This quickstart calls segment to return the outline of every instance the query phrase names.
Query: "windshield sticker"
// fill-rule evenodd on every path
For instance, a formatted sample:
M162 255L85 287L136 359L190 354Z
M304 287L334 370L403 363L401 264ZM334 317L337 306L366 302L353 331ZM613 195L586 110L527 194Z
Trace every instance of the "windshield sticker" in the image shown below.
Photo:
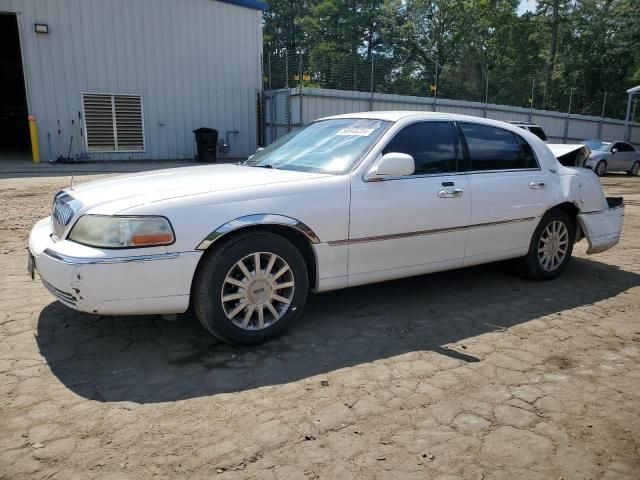
M344 128L337 132L335 136L369 136L376 129L372 128Z

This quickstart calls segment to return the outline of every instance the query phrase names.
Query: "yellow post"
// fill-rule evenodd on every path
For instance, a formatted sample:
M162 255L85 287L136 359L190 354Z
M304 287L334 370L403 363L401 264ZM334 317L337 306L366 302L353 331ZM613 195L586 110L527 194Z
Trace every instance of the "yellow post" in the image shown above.
M29 115L28 118L30 135L32 151L32 163L39 163L40 161L39 144L38 140L37 127L37 121L33 115Z

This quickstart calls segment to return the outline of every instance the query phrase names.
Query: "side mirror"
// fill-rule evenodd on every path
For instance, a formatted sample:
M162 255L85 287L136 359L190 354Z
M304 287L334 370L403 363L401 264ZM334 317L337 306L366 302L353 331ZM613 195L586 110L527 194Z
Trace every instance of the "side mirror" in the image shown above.
M391 152L382 156L377 166L369 174L367 179L381 179L385 177L398 177L412 175L415 170L415 165L414 158L410 155L402 153Z
M618 148L612 148L611 152L615 154L616 153L619 151Z

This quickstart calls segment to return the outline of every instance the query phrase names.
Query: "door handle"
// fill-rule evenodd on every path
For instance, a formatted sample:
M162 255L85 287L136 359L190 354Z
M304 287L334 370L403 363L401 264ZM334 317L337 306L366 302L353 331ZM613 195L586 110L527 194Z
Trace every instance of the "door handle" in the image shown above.
M529 183L529 188L534 189L542 189L546 188L546 184L543 182L535 181L533 181Z
M437 195L440 198L457 198L462 196L463 194L463 190L457 188L455 189L445 189L438 192Z

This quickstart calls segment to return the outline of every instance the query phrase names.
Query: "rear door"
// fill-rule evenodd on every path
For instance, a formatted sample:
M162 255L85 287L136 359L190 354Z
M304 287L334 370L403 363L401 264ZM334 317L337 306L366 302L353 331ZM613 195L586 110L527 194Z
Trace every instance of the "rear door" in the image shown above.
M465 265L480 263L523 255L527 252L532 235L540 218L544 213L555 184L551 173L541 169L530 145L520 136L508 130L493 126L468 122L458 122L466 150L468 175L472 199L472 208L469 233L465 256Z

